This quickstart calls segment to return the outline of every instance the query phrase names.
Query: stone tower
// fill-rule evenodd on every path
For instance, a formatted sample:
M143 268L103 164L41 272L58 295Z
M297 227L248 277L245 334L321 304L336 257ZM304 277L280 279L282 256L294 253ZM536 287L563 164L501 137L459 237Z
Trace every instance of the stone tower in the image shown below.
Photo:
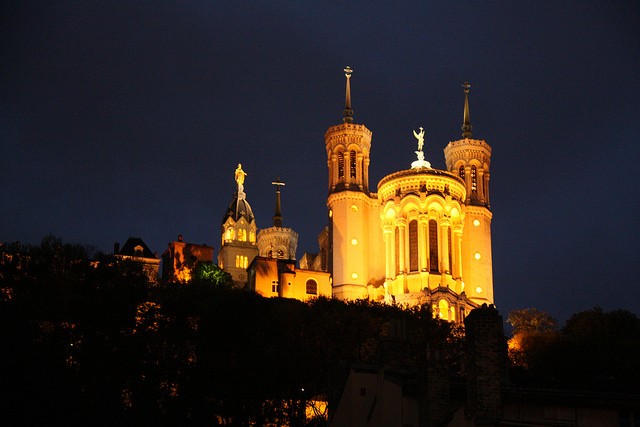
M461 178L464 182L466 190L466 197L464 203L464 232L462 238L462 262L463 280L466 285L464 289L469 299L478 304L494 303L493 290L492 257L491 242L491 227L492 213L490 209L489 188L491 148L485 141L472 138L469 108L469 83L464 82L464 110L462 130L462 139L450 142L444 149L445 160L448 171Z
M296 260L296 253L298 238L298 234L290 228L283 227L283 219L281 211L281 194L280 187L286 185L278 178L272 183L276 188L276 204L275 213L273 219L273 226L263 229L258 233L257 240L259 256L264 257L288 260Z
M259 253L256 241L256 222L252 209L247 200L244 190L244 182L246 175L239 163L235 173L237 189L222 221L221 230L221 245L218 257L219 266L231 275L235 286L244 287L247 282L247 267Z
M351 93L350 80L353 69L345 67L346 85L345 107L343 117L343 123L330 127L325 134L325 145L327 154L328 180L329 195L327 200L329 225L329 246L328 267L333 279L333 295L341 299L367 298L367 285L379 277L384 277L384 267L372 257L382 245L380 237L377 197L370 195L368 170L369 166L372 133L366 126L353 123L353 110L351 106Z

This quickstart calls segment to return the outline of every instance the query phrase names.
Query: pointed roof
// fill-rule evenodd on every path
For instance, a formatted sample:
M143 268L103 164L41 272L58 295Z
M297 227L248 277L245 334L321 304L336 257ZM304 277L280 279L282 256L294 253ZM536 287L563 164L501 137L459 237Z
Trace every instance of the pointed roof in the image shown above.
M150 250L146 244L142 239L133 237L129 237L122 247L116 255L135 256L141 256L145 258L157 258L154 253ZM136 248L141 248L141 252L136 252Z
M343 114L343 123L353 123L354 112L351 106L351 101L350 78L353 71L348 65L343 71L345 72L346 82L345 107Z
M249 223L253 222L255 218L251 207L245 197L245 193L236 191L222 221L223 225L227 220L228 218L232 218L236 222L238 222L240 218L244 217Z
M282 227L283 223L283 219L281 211L281 202L280 187L285 185L285 183L281 182L279 177L277 176L276 181L272 182L272 185L276 186L276 205L275 212L273 218L273 223L275 227Z
M469 82L465 82L461 85L463 86L465 95L464 108L463 124L461 128L462 132L462 138L472 138L472 127L470 122L469 103L468 99L469 97L470 86Z

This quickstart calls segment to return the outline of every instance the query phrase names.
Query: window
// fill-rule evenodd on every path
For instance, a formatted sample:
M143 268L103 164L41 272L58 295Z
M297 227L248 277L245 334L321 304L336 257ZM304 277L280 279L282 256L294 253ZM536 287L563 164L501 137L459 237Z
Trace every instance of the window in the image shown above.
M249 241L252 243L256 242L255 241L255 232L254 230L250 230L249 235Z
M433 220L429 220L429 250L430 268L429 266L431 272L438 272L438 263L439 265L438 256L438 243L437 228L437 224L436 220L431 219Z
M309 294L313 295L317 295L317 283L315 280L311 279L308 279L306 283L306 293Z
M476 166L472 166L471 171L471 191L473 192L477 192L477 171Z
M248 256L236 255L236 268L242 268L246 269L248 265Z
M418 227L417 220L412 220L409 224L409 269L413 272L418 271Z
M441 299L438 304L439 313L439 317L444 320L450 320L449 317L449 305L447 301L443 299Z
M225 234L225 240L229 241L232 240L233 240L234 234L233 229L232 227L228 227Z
M247 239L246 231L244 228L240 228L239 230L238 228L238 240L242 242L245 242Z
M465 175L465 169L464 165L461 165L459 168L459 177L463 179L464 181Z
M356 177L356 153L353 149L350 152L350 177L355 179Z
M340 179L344 178L344 154L343 152L339 152L338 155L338 178Z
M280 248L277 252L277 256L279 259L283 259L284 257L284 251L281 249Z
M274 293L278 293L279 291L279 285L278 281L272 281L272 292Z

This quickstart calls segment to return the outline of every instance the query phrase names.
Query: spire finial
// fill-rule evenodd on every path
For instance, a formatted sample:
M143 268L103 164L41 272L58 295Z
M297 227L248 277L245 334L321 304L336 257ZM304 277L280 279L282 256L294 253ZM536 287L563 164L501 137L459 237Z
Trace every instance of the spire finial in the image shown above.
M469 103L468 99L471 86L469 82L465 82L461 85L464 89L465 96L464 107L464 113L463 124L461 128L462 132L462 138L471 138L472 134L472 127L470 122Z
M275 213L273 219L275 227L282 227L283 222L283 218L281 212L280 186L285 186L285 183L280 181L280 177L276 177L276 180L272 182L272 185L276 186L276 204Z
M350 79L353 70L350 66L346 66L346 67L343 71L345 72L346 82L345 108L343 114L343 123L353 123L353 118L354 112L351 106Z

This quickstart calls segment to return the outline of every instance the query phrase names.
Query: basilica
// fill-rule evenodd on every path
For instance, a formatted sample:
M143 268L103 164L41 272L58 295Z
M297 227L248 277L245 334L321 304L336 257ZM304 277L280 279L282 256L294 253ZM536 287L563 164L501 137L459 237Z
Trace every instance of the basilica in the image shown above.
M346 84L345 104L342 123L329 127L325 134L328 180L327 225L318 236L319 253L306 253L296 261L297 234L294 230L283 226L280 204L280 187L285 184L276 179L276 207L272 226L259 230L244 188L245 173L240 163L235 171L236 189L221 224L221 244L218 259L219 267L230 273L236 286L248 288L268 297L285 297L303 300L319 296L326 296L346 300L365 299L410 306L430 304L435 315L445 320L461 323L470 310L485 303L493 304L490 195L489 188L491 147L483 140L472 138L469 108L469 83L464 83L464 108L461 139L449 142L444 149L446 170L433 169L423 154L424 129L413 132L417 142L416 159L406 170L392 171L371 188L368 171L372 146L372 132L363 124L356 123L351 105L351 67L345 70Z

